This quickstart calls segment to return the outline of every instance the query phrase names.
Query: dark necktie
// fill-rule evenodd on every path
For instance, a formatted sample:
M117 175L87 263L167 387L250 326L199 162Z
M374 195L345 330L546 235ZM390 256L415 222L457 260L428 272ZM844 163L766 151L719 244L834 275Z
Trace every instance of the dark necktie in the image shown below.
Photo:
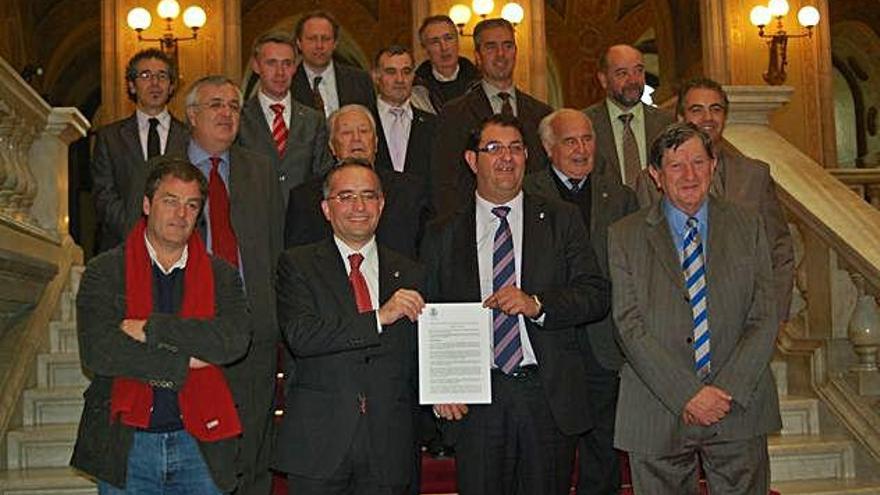
M625 175L623 182L628 186L634 189L637 178L641 170L641 163L638 145L631 124L633 118L633 114L623 114L618 117L624 124L623 143L624 171Z
M210 159L211 163L211 170L209 176L209 192L208 196L209 206L209 216L212 247L212 254L229 262L235 269L239 269L237 240L231 224L229 196L225 185L219 173L220 158L213 155Z
M511 231L507 217L511 207L501 206L492 209L492 213L498 217L500 221L494 237L493 256L493 292L516 284L515 258ZM507 314L497 309L493 309L493 322L494 356L495 363L506 375L518 366L522 359L522 347L519 333L518 316Z
M350 266L349 281L354 295L357 308L359 313L369 312L373 309L366 279L360 270L360 267L364 259L363 254L355 253L348 256Z
M572 194L576 194L580 191L580 187L581 179L574 178L570 178L568 179L569 185L569 189Z
M693 342L695 369L698 377L702 380L708 376L711 370L710 333L707 308L707 283L704 260L703 247L698 228L698 220L694 217L690 217L686 223L687 228L682 248L682 267L689 300L692 311L693 329Z
M314 103L315 107L323 114L325 114L325 105L323 99L319 90L319 85L322 81L322 76L315 76L313 82L313 87L312 87Z
M274 112L274 116L272 128L272 135L279 157L283 157L286 150L289 131L284 119L283 113L284 111L284 105L279 103L270 104L270 109Z
M159 120L154 117L148 118L149 126L147 141L147 158L148 160L156 156L161 155L161 149L160 140L157 128L159 124Z
M512 106L510 102L511 95L507 92L502 91L498 93L498 97L502 99L501 115L508 117L514 117Z

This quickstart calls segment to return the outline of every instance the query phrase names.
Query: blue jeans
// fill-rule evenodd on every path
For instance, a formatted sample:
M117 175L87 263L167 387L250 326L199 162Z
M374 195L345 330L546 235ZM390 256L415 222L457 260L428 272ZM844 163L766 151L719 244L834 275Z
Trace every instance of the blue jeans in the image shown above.
M98 482L98 495L223 495L216 486L194 438L184 430L165 433L135 432L127 463L127 481L124 489L119 489L103 481Z

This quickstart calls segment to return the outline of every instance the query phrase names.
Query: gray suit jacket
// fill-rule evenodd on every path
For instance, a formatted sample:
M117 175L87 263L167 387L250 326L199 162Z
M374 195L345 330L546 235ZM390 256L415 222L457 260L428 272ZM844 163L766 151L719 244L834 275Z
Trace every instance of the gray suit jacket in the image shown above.
M605 164L599 172L616 175L620 181L620 164L609 115L606 104L606 98L584 110L584 112L592 120L596 143L597 163ZM657 108L642 104L644 109L645 123L644 129L647 154L649 155L651 144L655 137L662 132L664 128L675 121L674 116ZM639 131L634 128L634 133ZM648 164L642 164L644 168Z
M709 228L706 267L712 372L706 382L728 392L733 398L729 415L710 427L686 426L681 418L684 407L703 385L695 373L692 328L692 315L678 254L660 202L625 218L611 227L609 234L609 259L613 288L613 312L622 348L627 359L621 371L621 383L615 430L615 446L623 450L654 454L672 454L680 451L687 436L714 433L714 441L744 439L778 430L781 426L776 388L769 366L775 346L777 323L772 296L773 286L765 230L759 216L732 203L710 197L708 217Z
M791 235L767 164L744 155L724 140L718 154L718 163L712 183L711 190L717 196L754 210L762 216L770 248L774 282L774 296L777 303L777 315L780 321L788 320L794 277L794 256ZM661 195L647 171L643 171L636 184L636 190L640 205L645 207L658 200Z
M278 156L271 129L266 119L258 97L254 96L244 105L238 137L238 143L243 147L264 155L270 158L276 174L281 196L285 206L288 199L289 191L309 178L322 175L332 166L333 162L328 145L328 134L324 117L319 112L292 99L288 141L285 156Z
M607 241L607 234L610 224L639 209L634 192L621 184L616 177L597 174L590 174L590 214L589 237L599 265L604 276L608 278ZM586 331L577 332L578 338L582 345L582 349L586 350L585 344L589 346L602 366L610 370L619 370L623 362L623 357L615 340L615 331L610 311L602 320L588 325ZM553 177L553 170L549 169L527 175L523 185L524 191L553 199L562 200Z
M142 202L147 170L140 141L136 113L129 117L109 124L97 130L91 170L94 187L93 193L98 221L100 225L99 251L105 251L121 243L142 213ZM184 154L189 137L189 132L185 124L172 117L165 149L165 154Z

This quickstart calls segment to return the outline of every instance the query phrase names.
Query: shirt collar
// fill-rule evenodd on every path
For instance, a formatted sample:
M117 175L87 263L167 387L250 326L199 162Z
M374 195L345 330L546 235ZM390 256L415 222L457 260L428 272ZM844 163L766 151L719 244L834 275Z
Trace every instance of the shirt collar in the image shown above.
M166 107L158 114L154 116L149 115L139 109L136 109L136 116L139 128L148 129L149 127L149 119L154 118L158 119L160 128L169 128L170 126L171 116Z
M672 230L683 237L687 230L686 223L690 216L676 207L664 196L663 203L664 214ZM694 216L698 221L698 229L701 235L704 234L708 225L708 195Z
M482 79L481 84L483 89L487 96L491 102L492 97L497 96L500 92L504 91L498 88L487 81ZM516 90L515 86L511 86L509 90L505 91L510 94L510 99L512 106L516 99Z
M643 120L644 110L642 102L637 103L635 106L627 110L622 109L609 98L606 98L606 105L608 110L610 121L613 123L619 123L619 116L628 113L633 115L633 122L638 122Z
M376 256L377 246L374 235L361 249L357 250L353 249L345 243L342 239L335 235L334 236L334 241L343 259L347 261L349 256L355 253L359 253L363 256L365 260L371 259Z
M390 104L379 97L377 97L377 108L380 114L393 115L390 110L395 107ZM404 109L404 114L411 119L413 114L412 108L410 104L410 99L408 99L399 107Z
M144 232L144 241L150 258L153 264L157 266L164 275L169 275L174 269L185 269L188 259L188 244L184 246L183 250L180 257L167 271L158 260L156 252L149 240L146 232Z
M571 183L570 182L571 177L568 176L554 165L551 163L551 168L556 175L566 186L570 188ZM578 187L582 186L589 176L588 174L579 180L578 178Z
M318 72L309 67L304 61L300 66L305 69L310 89L315 77L320 75L322 78L322 82L331 81L331 80L335 82L335 69L333 61L331 59L330 63L326 66L322 72Z
M506 203L502 204L495 204L481 197L478 192L475 192L476 204L477 211L481 211L490 215L494 218L494 214L490 211L494 208L501 206L507 206L511 208L511 212L516 211L521 211L523 204L523 193L521 190L516 196Z
M454 71L451 76L448 77L443 75L435 69L433 65L431 66L432 74L435 79L440 82L451 82L457 80L459 73L460 69L460 65L458 62Z
M188 146L188 156L193 164L197 164L210 159L212 155L198 145L195 140L191 139ZM229 149L218 155L224 163L229 164Z
M258 93L258 98L262 108L268 114L274 114L270 107L271 105L279 103L284 105L285 111L291 107L291 95L289 90L283 98L279 100L275 100L261 90Z

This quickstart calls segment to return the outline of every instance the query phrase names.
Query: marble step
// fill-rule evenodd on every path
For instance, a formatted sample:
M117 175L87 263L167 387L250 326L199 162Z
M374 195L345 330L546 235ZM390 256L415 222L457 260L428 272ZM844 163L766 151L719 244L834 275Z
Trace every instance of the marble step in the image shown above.
M50 352L55 353L74 353L78 352L78 345L76 327L75 322L52 321L49 325Z
M782 418L783 428L781 432L782 435L817 435L820 433L818 399L808 397L788 396L783 396L779 398L780 400L780 413Z
M67 466L58 468L50 468L4 471L0 469L0 495L97 495L97 489L95 483Z
M78 353L74 352L58 353L41 354L37 356L37 386L41 388L49 388L71 386L86 386L89 382L88 378L83 374Z
M855 477L854 453L852 442L845 438L820 435L774 435L769 438L768 447L770 457L772 481L777 482L830 479L851 479Z
M79 421L84 404L83 394L84 386L71 386L70 387L38 388L25 390L22 402L23 422L24 426L38 426L52 424L71 424Z
M64 424L62 425L48 425L36 427L25 427L7 432L7 469L11 470L41 468L64 467L68 465L72 454L76 436L77 424Z
M773 489L780 493L780 495L880 495L880 483L875 483L857 480L846 480L828 480L798 481L775 483L771 485Z

